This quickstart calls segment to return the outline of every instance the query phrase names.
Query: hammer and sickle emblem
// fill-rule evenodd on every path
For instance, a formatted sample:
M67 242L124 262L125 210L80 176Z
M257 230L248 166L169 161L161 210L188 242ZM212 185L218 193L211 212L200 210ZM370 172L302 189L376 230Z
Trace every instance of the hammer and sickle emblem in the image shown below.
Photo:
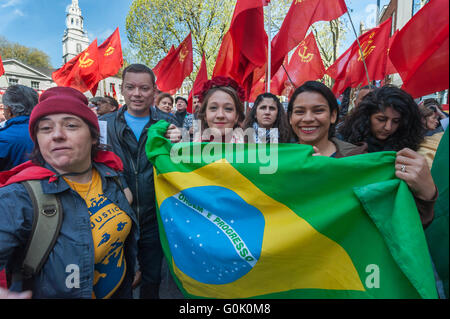
M295 5L300 4L304 1L306 0L296 0L295 3Z
M94 62L94 60L90 59L88 59L89 54L90 56L89 52L86 52L83 56L79 58L79 66L82 68L87 68L91 66Z
M184 62L184 61L188 54L188 50L184 45L180 52L179 57L180 62Z
M302 52L301 48L298 53L302 61L302 62L307 63L312 62L310 61L314 58L314 54L312 53L307 53L308 48L309 47L305 46L304 42L302 43L303 47L302 46L303 50Z
M373 37L375 36L375 32L373 32L369 37L368 41L364 42L361 46L362 54L364 55L361 55L361 51L358 51L359 57L358 56L358 61L362 61L364 56L364 60L365 59L375 50L376 46L370 45L374 42Z
M105 56L109 56L113 54L115 50L115 48L111 46L105 51L104 57Z

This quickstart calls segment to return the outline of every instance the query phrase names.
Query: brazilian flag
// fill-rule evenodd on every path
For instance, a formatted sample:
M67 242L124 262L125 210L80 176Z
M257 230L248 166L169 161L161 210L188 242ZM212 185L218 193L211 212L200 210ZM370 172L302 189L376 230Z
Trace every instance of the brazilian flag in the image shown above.
M382 298L437 298L435 279L426 240L414 200L406 184L395 177L395 152L375 153L339 159L312 156L314 150L309 146L294 144L269 144L171 143L163 137L169 124L161 120L149 129L146 150L148 158L155 166L155 184L161 242L173 276L179 287L187 298Z

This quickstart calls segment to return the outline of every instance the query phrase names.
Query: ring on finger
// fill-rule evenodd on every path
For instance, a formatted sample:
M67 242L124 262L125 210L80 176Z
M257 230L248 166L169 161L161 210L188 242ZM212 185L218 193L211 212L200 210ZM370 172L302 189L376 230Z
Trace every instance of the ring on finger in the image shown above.
M406 166L405 165L401 165L400 171L404 173L406 172Z

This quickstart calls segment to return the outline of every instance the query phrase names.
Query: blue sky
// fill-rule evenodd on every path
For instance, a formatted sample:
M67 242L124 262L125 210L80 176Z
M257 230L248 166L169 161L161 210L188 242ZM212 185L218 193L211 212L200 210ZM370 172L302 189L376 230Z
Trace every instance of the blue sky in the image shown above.
M0 0L0 35L10 41L19 43L26 46L39 49L47 53L51 58L51 63L54 68L61 68L62 60L62 39L65 28L65 20L66 16L65 11L66 7L71 4L71 0ZM96 37L100 45L119 26L123 48L127 46L127 42L125 28L125 20L132 0L79 0L79 4L84 18L84 23L85 29L88 33L89 40L93 41Z
M50 56L52 66L57 69L62 65L62 38L65 28L65 10L72 0L0 0L0 35L12 42L16 42L26 46L36 48L45 52ZM99 45L119 26L123 49L129 45L126 37L125 20L132 0L78 0L84 19L84 25L91 42L97 37ZM374 22L370 14L376 7L376 0L346 0L347 7L352 10L351 14L357 30L362 19L367 25ZM349 29L346 46L349 46L355 39ZM387 4L390 0L381 0L381 5ZM341 48L343 52L347 48Z

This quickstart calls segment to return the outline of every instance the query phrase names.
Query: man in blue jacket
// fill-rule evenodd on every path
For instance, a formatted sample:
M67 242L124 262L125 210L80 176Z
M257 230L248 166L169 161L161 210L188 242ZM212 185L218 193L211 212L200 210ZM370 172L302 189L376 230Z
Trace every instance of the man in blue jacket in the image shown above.
M4 94L2 102L4 105L4 114L6 121L4 125L0 130L0 171L8 170L27 161L33 149L34 145L29 135L28 127L29 119L32 110L38 102L38 93L34 90L28 87L21 85L13 85L8 88Z

